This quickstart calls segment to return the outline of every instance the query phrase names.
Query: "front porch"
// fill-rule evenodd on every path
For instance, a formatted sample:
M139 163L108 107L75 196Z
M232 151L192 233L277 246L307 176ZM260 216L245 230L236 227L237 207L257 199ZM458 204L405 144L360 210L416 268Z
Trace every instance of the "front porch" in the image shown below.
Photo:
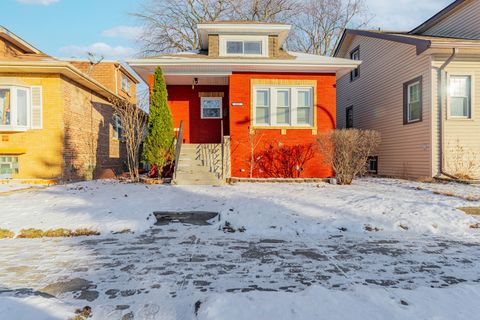
M222 184L230 176L229 101L229 76L211 76L201 77L182 75L165 75L168 91L168 101L172 114L177 137L175 159L174 184L193 184L216 185Z

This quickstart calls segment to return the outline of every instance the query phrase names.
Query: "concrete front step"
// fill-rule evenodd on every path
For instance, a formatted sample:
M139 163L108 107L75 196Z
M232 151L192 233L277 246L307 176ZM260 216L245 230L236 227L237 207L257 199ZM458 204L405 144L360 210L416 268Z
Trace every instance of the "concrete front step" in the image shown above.
M183 185L220 185L224 182L218 178L218 174L211 171L211 168L204 165L203 161L199 160L200 156L199 152L200 148L198 144L183 144L180 153L179 161L175 178L173 182L174 184Z

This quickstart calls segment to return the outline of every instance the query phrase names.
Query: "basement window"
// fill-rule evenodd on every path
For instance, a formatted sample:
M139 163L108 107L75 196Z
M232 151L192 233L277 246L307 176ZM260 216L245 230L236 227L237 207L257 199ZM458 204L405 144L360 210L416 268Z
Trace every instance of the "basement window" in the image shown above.
M7 179L12 177L12 174L18 174L19 171L18 158L19 157L13 156L0 155L0 178Z
M367 167L367 171L372 174L377 174L378 172L378 156L372 156L368 158Z

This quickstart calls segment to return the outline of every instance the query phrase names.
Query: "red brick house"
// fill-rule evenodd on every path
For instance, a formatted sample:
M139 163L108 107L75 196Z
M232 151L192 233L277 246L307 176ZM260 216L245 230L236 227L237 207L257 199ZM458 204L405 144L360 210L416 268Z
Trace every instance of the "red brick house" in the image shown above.
M147 82L152 86L154 69L158 66L162 68L167 84L168 98L176 129L183 122L183 150L180 155L177 182L182 183L205 183L214 181L207 179L209 173L217 173L217 177L258 177L289 178L293 177L312 178L332 176L332 169L321 164L321 155L315 145L319 134L335 128L336 110L336 79L356 68L360 61L327 57L286 51L282 47L292 26L283 24L225 21L198 25L201 50L129 60L129 65Z

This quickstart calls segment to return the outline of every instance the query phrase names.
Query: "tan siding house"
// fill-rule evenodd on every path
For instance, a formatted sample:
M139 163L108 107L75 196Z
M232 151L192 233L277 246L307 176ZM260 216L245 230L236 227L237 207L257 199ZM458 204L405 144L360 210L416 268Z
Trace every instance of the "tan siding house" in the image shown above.
M383 139L377 155L378 174L387 176L418 177L448 176L470 178L480 175L480 19L471 19L471 12L480 10L480 0L456 1L413 31L407 33L378 31L346 30L335 53L336 57L360 59L362 63L358 71L339 79L337 86L337 123L339 128L352 127L379 130Z

